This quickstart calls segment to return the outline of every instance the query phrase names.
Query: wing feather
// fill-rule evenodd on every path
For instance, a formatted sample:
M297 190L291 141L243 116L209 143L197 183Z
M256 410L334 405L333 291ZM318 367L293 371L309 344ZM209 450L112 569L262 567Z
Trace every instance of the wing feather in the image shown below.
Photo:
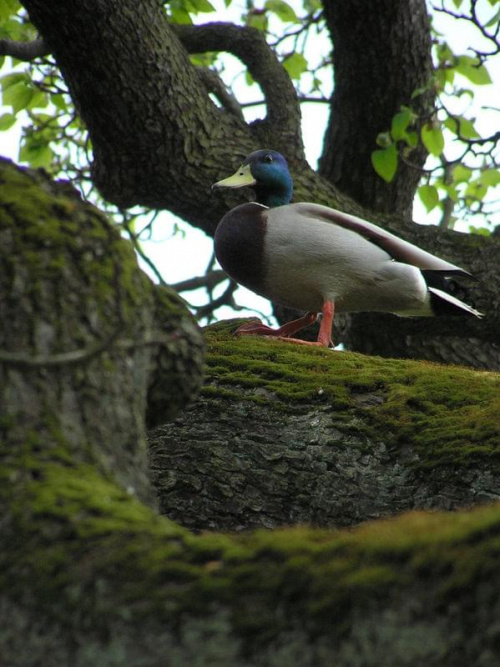
M446 272L450 274L472 277L469 272L428 252L417 247L409 242L405 241L376 225L355 216L317 204L303 203L291 204L302 215L334 224L357 233L364 238L387 252L394 260L412 265L418 268Z

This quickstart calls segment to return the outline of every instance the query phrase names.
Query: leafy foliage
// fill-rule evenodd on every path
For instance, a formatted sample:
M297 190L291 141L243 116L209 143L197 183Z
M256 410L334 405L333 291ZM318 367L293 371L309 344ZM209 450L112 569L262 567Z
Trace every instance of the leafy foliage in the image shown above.
M393 119L390 132L379 134L378 144L383 147L374 151L372 157L373 166L379 175L388 182L393 180L400 160L406 160L411 149L420 140L430 154L429 167L423 174L418 194L427 211L441 210L440 226L452 227L458 218L466 219L480 213L482 225L493 210L494 202L490 192L500 183L498 142L500 133L478 131L473 103L477 94L476 88L492 84L487 62L500 52L499 29L500 7L480 21L478 2L474 0L469 4L469 13L457 14L455 10L462 9L463 0L453 0L452 8L443 0L432 9L437 14L446 14L457 22L461 21L473 27L484 43L489 44L490 50L474 49L472 55L455 53L443 37L434 28L434 53L435 69L433 78L429 83L435 90L438 102L433 114L427 118L417 118L410 108L403 107ZM469 230L473 232L490 233L487 228L470 225ZM488 0L491 11L500 5L499 0ZM422 94L423 90L416 90L414 96Z

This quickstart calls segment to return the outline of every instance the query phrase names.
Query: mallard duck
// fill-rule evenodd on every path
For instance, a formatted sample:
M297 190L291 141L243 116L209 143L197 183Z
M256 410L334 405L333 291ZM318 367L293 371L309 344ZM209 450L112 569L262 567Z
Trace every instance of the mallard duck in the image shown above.
M228 212L219 223L215 235L215 254L221 266L235 281L258 294L284 306L308 312L305 316L274 329L259 322L247 323L238 329L238 334L256 334L289 338L306 326L315 322L321 311L322 318L316 345L331 346L334 312L379 311L405 316L461 315L480 317L480 313L447 292L447 281L453 276L472 277L467 271L433 255L373 224L360 218L314 203L291 203L293 183L285 157L276 151L264 149L251 153L233 175L214 184L213 188L239 188L250 185L255 190L257 201L240 205Z

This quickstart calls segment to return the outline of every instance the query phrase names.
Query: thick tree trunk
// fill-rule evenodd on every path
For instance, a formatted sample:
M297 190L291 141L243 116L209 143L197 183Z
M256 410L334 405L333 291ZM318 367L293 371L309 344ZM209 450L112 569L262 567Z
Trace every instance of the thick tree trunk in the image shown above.
M412 220L412 209L416 188L421 177L419 167L423 167L427 154L422 144L410 154L409 159L415 166L411 168L401 161L395 179L389 185L375 173L371 161L371 154L377 147L377 134L391 130L392 117L400 111L402 105L412 108L420 118L416 125L417 131L428 118L432 109L430 20L427 13L425 0L385 0L369 5L362 0L324 0L325 12L333 43L334 92L322 158L320 162L320 173L340 189L368 209L400 215L408 221ZM425 93L412 97L417 89L427 89Z
M55 186L39 174L1 163L0 326L1 417L0 458L0 657L8 667L124 665L158 667L189 665L232 667L336 665L346 666L497 665L499 658L497 635L500 582L498 568L500 510L496 505L467 513L408 514L388 522L375 522L345 533L303 527L235 536L220 533L195 535L162 517L140 500L151 503L143 436L146 412L153 425L165 414L172 417L193 393L200 378L201 340L189 314L169 292L158 292L137 268L131 249L94 208L82 203L67 186ZM498 442L498 376L404 362L391 362L268 341L234 338L222 329L209 339L209 380L199 414L207 418L207 405L219 396L201 452L197 426L191 419L192 442L204 460L191 460L210 510L232 490L251 499L245 506L264 517L266 501L270 517L277 511L272 487L265 498L241 482L248 467L239 439L258 425L255 416L261 405L260 440L248 437L257 467L261 455L272 481L297 475L304 455L326 480L329 465L345 464L351 451L353 473L378 456L383 478L383 441L399 452L402 476L414 450L413 466L447 473L449 460L472 471L478 465L478 488L485 492L484 462L489 460L495 486ZM311 475L301 477L312 505L339 507L347 487L330 477L331 488ZM210 451L217 460L224 448L234 449L241 467L239 487L233 478L234 456L225 486L217 465L217 483L211 484ZM359 480L358 494L349 496L363 518L374 487ZM186 483L185 464L172 455L167 466ZM307 503L291 495L288 513L276 523L290 522L290 512ZM304 432L304 447L293 455L294 429ZM283 424L279 442L273 423L263 431L266 415ZM321 489L330 495L323 501L316 495Z

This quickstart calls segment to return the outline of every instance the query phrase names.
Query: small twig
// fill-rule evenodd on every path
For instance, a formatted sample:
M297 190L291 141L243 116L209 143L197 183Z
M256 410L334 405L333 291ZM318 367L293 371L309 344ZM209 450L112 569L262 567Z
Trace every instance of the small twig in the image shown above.
M194 277L172 285L170 287L178 292L190 291L204 287L210 290L222 282L227 279L227 274L222 270L214 270L203 276Z
M331 99L324 97L319 97L303 95L299 95L298 99L300 103L306 102L310 103L314 103L331 104ZM265 99L242 103L240 108L248 108L252 107L266 105Z
M209 317L218 308L224 305L230 305L234 307L232 298L234 292L238 286L234 281L230 280L228 286L222 295L219 297L202 306L196 308L196 315L197 319L201 319L204 317Z
M152 271L161 286L169 286L152 260L146 255L141 246L136 235L131 228L125 213L121 211L123 218L121 223L128 234L136 252Z

